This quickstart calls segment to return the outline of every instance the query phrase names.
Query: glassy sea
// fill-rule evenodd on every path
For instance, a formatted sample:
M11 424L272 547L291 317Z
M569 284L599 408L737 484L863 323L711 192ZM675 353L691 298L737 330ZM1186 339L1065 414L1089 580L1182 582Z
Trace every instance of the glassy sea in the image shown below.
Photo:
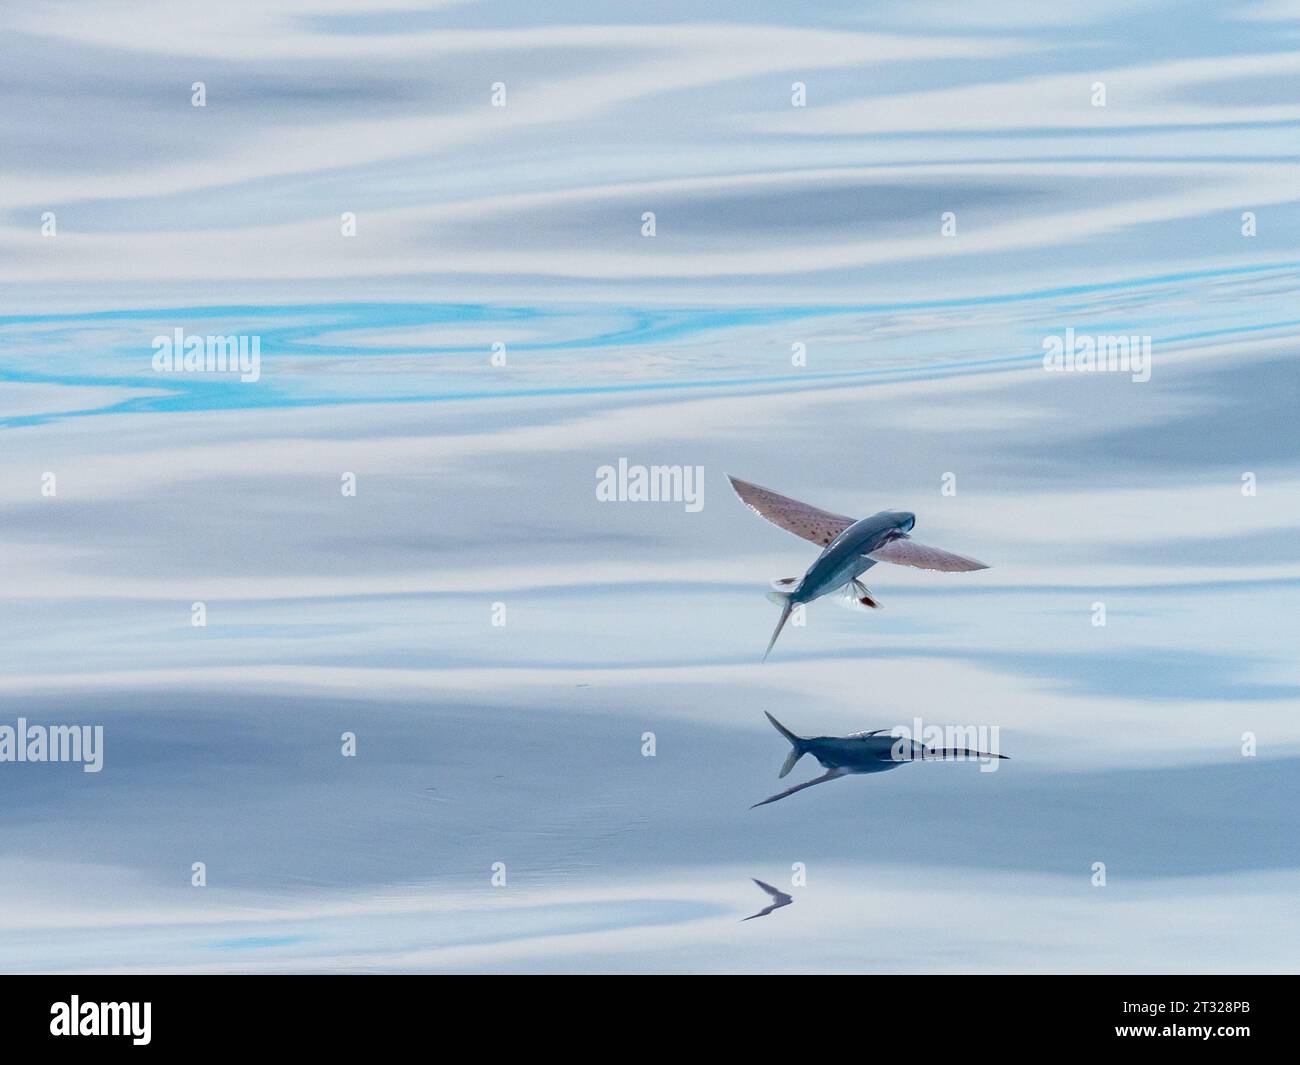
M1300 614L1300 7L1290 3L909 4L637 4L177 3L128 0L118 10L15 3L0 16L0 619L0 726L102 725L102 765L4 760L0 731L0 970L27 972L1295 972L1300 954L1300 679L1294 621ZM864 575L878 612L818 600L760 661L779 609L765 598L771 580L804 573L818 549L760 520L732 494L728 473L845 516L914 511L916 540L988 562L988 571L952 574L881 565ZM788 747L762 713L809 737L899 727L983 728L1007 762L909 764L748 807L819 771L808 757L778 782ZM696 491L666 501L600 498L601 469L678 466ZM176 334L245 339L245 373L159 362ZM1069 370L1044 356L1116 337L1149 360ZM751 877L792 893L794 905L742 924L768 901Z

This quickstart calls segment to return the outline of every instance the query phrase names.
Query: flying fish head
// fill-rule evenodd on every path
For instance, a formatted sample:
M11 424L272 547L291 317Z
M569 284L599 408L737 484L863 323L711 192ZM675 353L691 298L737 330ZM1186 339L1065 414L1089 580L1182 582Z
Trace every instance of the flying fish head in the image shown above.
M906 534L914 528L916 521L915 513L910 512L889 510L882 515L891 523L893 531Z

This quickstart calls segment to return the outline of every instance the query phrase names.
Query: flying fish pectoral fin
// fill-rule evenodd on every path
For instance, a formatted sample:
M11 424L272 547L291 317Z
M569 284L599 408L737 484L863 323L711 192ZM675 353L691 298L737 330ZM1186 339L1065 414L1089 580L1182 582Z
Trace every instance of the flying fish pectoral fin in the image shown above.
M825 511L773 491L728 475L728 479L741 501L757 514L773 524L804 539L823 547L827 545L845 529L854 523L855 519Z
M921 544L905 536L898 536L866 555L873 560L924 569L949 572L964 572L990 568L985 564L973 559Z
M847 774L848 770L837 768L829 770L820 776L793 786L781 792L771 796L753 805L751 809L774 802L789 796L797 792L821 783L836 779Z

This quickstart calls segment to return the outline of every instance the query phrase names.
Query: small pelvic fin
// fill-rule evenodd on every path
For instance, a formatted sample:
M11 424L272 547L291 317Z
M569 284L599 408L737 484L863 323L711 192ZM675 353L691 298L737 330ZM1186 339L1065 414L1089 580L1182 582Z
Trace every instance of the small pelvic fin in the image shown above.
M770 582L770 589L766 595L769 600L780 605L784 606L800 581L798 577L777 578Z
M852 584L853 591L857 597L857 601L863 605L875 609L880 609L881 605L871 595L869 591L860 581L854 580Z

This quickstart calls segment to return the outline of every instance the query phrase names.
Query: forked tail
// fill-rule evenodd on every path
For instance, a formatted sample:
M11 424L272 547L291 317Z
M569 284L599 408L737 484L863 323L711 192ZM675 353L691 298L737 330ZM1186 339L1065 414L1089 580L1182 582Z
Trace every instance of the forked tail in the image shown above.
M780 770L779 777L783 778L791 771L799 759L807 750L804 740L793 733L784 726L772 715L765 711L765 715L772 724L791 744L792 748Z
M768 593L773 597L780 597L783 603L782 610L778 623L767 646L763 659L766 660L789 617L794 605L788 593L774 592Z

